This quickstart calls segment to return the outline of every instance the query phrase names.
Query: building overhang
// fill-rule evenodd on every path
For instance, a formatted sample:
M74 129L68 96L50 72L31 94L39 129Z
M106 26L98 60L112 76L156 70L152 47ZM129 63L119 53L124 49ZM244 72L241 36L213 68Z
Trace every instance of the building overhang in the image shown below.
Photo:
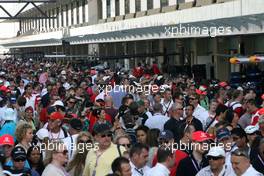
M73 28L65 28L59 31L27 36L28 37L15 38L9 41L3 41L4 45L7 45L12 48L25 41L29 42L32 41L41 41L36 46L42 46L46 43L40 43L49 38L53 38L67 41L74 45L79 44L98 43L131 41L161 39L184 38L209 37L216 37L211 33L214 29L225 28L224 32L219 33L215 36L229 36L238 35L259 34L264 33L264 0L235 0L229 2L193 8L146 16L118 21L97 24ZM190 33L174 32L181 27L188 27L198 28L204 32L200 32ZM209 33L204 31L204 29L209 29ZM65 31L67 31L67 35L64 35Z

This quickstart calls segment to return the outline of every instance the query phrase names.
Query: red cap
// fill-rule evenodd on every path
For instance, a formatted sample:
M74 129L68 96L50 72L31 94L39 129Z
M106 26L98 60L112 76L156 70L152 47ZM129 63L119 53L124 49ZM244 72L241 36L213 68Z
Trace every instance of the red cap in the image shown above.
M30 106L26 108L25 111L28 111L33 112L34 111L32 107Z
M7 92L8 88L5 86L1 86L0 89L0 91Z
M258 114L261 115L263 115L264 113L264 108L262 108L258 110Z
M194 141L201 142L208 140L214 140L212 138L209 134L202 131L195 131L197 132L193 132L192 136L192 140Z
M224 82L220 82L219 85L219 86L224 88L225 87L229 85L227 83L223 81Z
M7 145L14 146L14 140L13 136L9 135L10 134L6 134L0 137L0 145Z
M52 114L51 112L50 119L53 120L61 120L65 117L59 112L53 112Z
M262 99L263 101L264 99L264 95L263 93L261 97Z
M202 85L198 88L200 89L196 89L196 93L199 95L207 95L206 88L207 90L207 86L203 85Z
M96 70L90 70L90 75L96 75Z

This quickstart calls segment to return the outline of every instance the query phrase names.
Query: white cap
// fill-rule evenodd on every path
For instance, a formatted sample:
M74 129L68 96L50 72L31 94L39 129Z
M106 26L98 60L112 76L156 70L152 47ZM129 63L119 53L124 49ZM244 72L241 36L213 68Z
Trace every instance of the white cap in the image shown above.
M40 96L41 94L41 98L42 97L48 93L48 92L47 88L43 88L45 89L42 89Z
M257 126L250 125L246 127L245 130L246 134L252 134L259 130L259 127Z
M157 77L157 80L160 80L164 77L161 75Z
M243 91L243 89L240 85L237 89L238 90Z
M105 76L101 79L103 79L103 81L105 81L111 77L109 76Z
M2 118L4 119L2 120L9 120L16 121L16 115L15 111L11 108L6 108L5 110L4 108L4 113Z
M225 157L225 152L223 148L219 146L215 147L212 147L209 151L207 155L207 156L220 157L220 156Z
M132 82L137 86L141 86L141 84L135 81Z
M61 100L57 100L57 102L56 100L52 106L63 106L64 108L64 105L62 101Z
M129 75L129 79L136 79L136 77L132 75Z
M49 137L49 133L47 129L43 128L42 128L39 130L38 131L36 134L39 139L42 140L47 137Z
M67 90L69 90L72 86L68 83L67 82L63 84L63 87Z
M61 75L66 75L66 71L64 70L62 70L61 73Z

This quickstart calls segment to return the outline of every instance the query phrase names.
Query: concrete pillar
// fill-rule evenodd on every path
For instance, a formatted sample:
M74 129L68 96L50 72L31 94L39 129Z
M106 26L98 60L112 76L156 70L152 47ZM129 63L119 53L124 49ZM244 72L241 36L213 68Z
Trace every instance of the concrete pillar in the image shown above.
M130 13L135 13L135 0L130 0Z
M147 9L147 0L141 0L141 11L146 11Z
M159 52L162 53L163 53L164 44L164 40L159 40ZM158 59L158 64L160 67L160 69L164 61L164 56L159 56Z
M36 19L36 28L39 32L39 19ZM27 28L28 30L28 27Z
M160 8L161 4L160 5L160 0L153 0L153 9Z
M67 16L68 14L68 26L71 26L72 25L72 21L71 14L72 13L71 10L72 6L71 8L71 4L69 4L68 9Z
M106 0L102 0L102 19L106 19L107 17L107 7Z
M46 19L46 30L49 30L50 26L50 25L49 22L50 24L50 19ZM50 17L51 15L50 16L50 11L47 11L47 16Z
M115 6L115 0L111 0L110 5L110 11L111 17L115 17L115 9L116 11Z
M177 0L169 0L169 6L172 6L177 4Z
M119 7L120 5L119 11L120 9L120 15L125 15L125 0L119 0L119 5L120 3Z
M54 27L56 30L57 26L57 19L58 21L57 13L57 9L55 7L54 12L54 17L57 17L55 18L54 19Z
M89 22L89 7L88 9L89 2L90 1L86 0L85 7L85 20L83 21L88 22Z
M81 0L79 3L79 24L82 24L83 22L83 5Z
M129 63L129 59L124 59L124 64L125 70L129 70L129 65L130 67ZM124 48L124 55L127 55L128 53L128 44L126 43L125 42L123 46Z

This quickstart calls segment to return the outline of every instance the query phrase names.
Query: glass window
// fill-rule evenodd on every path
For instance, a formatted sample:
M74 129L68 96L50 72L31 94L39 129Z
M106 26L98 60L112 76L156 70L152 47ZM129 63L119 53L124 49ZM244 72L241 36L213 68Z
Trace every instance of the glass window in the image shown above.
M56 12L57 17L57 21L56 28L59 28L59 15L60 9L61 8L57 7Z
M147 9L153 9L153 0L147 0Z
M80 6L79 1L77 1L76 4L76 12L77 20L77 24L79 24L80 23L79 18L79 4Z
M74 23L74 12L73 14L74 9L74 5L75 4L71 3L71 25L75 24Z
M61 16L61 22L62 28L64 25L64 12L63 14L64 10L65 10L63 6L61 6L61 12L60 10Z
M66 19L65 24L66 22L65 26L68 26L69 25L68 20L68 12L69 8L67 3L65 6L66 15Z
M120 7L119 0L115 0L115 16L119 16L120 14Z
M130 12L130 1L129 0L125 0L125 14L129 14Z
M111 15L111 7L110 2L111 4L110 0L107 0L107 5L106 3L107 7L107 17L108 19Z
M86 14L85 9L86 1L84 0L82 0L82 14L83 18L82 16L83 21L81 23L85 22L86 18L85 20L85 12Z
M168 6L168 0L161 0L161 8L164 7Z
M140 12L141 10L141 0L135 0L136 10L136 12Z

